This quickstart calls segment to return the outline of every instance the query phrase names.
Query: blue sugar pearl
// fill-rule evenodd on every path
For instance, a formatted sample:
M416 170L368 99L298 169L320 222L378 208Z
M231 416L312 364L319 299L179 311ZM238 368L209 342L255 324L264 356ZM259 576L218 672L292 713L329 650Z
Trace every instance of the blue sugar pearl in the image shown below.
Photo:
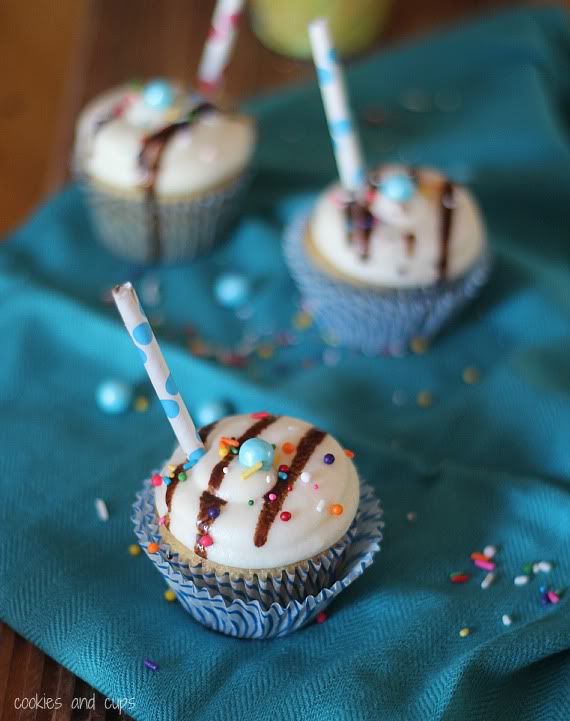
M240 464L248 468L252 467L257 463L261 461L263 470L269 470L272 465L274 457L274 449L271 444L258 438L251 438L242 444L239 451L239 460Z
M404 203L410 200L414 195L416 191L416 186L413 180L407 174L394 174L385 178L380 185L380 192L390 200L400 203Z
M174 92L170 83L162 79L154 79L145 85L142 92L145 104L150 108L158 110L163 110L171 107L174 101Z
M211 507L213 508L209 508L207 514L210 519L216 519L220 514L220 510L215 507Z
M228 402L221 400L212 400L201 404L196 410L194 416L199 427L205 426L217 421L226 416L231 414L233 409Z
M163 479L164 485L169 486L171 482L171 479L167 476L163 476Z
M240 273L225 273L217 277L215 281L213 290L216 301L223 307L229 309L236 309L243 305L248 301L251 291L251 285L249 279Z
M289 476L288 475L286 472L280 471L278 473L278 478L281 480L287 480Z
M133 392L131 387L127 384L119 380L113 379L107 379L99 384L96 390L96 401L100 410L109 414L120 414L126 412L129 408L132 400Z
M335 457L332 453L328 453L324 455L323 460L325 464L330 465L334 463L335 461Z

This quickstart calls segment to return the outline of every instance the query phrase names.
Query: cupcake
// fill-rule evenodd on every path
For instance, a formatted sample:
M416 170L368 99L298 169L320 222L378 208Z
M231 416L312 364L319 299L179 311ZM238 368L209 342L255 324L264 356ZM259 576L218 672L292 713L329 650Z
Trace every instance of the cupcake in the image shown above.
M285 242L285 257L302 295L307 310L313 314L323 333L341 345L369 353L402 352L414 337L431 338L485 283L489 270L489 257L481 213L471 193L434 170L391 165L382 166L369 176L365 191L357 196L334 184L320 195L308 217L299 218L290 226Z
M381 511L371 488L360 482L352 459L354 455L324 431L303 421L264 412L223 418L197 431L131 282L113 287L112 296L179 444L161 472L155 472L145 483L134 504L133 523L139 542L187 611L205 626L238 637L267 638L284 635L310 621L370 564L380 542Z
M85 190L98 237L112 252L138 262L170 262L191 258L211 248L219 241L235 213L246 184L248 167L255 144L255 128L252 120L240 114L225 112L200 96L186 92L180 85L155 79L144 85L129 84L118 87L94 99L81 113L77 125L74 155L74 169Z
M265 638L290 632L311 620L370 563L379 543L380 511L371 489L361 485L351 453L324 431L296 418L259 413L227 417L199 431L205 449L196 463L178 447L159 474L153 474L152 481L135 503L135 528L141 544L194 618L217 630L233 635Z

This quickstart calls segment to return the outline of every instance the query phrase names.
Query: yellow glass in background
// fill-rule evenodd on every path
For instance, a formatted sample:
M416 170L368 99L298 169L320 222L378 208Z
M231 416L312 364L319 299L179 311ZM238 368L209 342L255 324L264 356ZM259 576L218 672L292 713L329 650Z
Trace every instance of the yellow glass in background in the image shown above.
M338 53L345 57L362 52L378 38L384 25L393 0L250 0L249 4L251 20L254 31L262 43L275 52L299 59L310 59L311 52L307 29L308 23L317 17L324 17L328 19L334 42Z

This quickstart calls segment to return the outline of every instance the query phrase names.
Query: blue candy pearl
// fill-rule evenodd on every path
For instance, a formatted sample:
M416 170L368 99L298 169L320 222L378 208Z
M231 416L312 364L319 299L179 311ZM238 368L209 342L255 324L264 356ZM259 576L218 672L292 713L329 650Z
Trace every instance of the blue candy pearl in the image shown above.
M248 468L252 467L257 463L261 461L263 470L269 470L272 465L274 457L274 449L271 444L258 438L251 438L242 444L239 451L239 460L240 464Z
M198 426L200 427L208 425L232 413L232 408L228 402L221 400L213 400L201 404L196 410L194 415Z
M171 107L174 101L174 92L171 85L166 80L156 79L147 83L144 87L142 92L145 104L152 109L163 110Z
M234 309L239 307L246 303L249 298L251 290L250 280L242 274L234 273L224 273L216 278L214 285L214 295L217 302L225 308Z
M113 379L107 379L99 384L96 390L96 401L99 408L104 412L110 414L119 414L123 413L129 409L132 399L133 392L131 387L127 384L119 380Z
M380 188L382 194L391 200L399 203L403 203L408 201L412 198L416 191L416 187L414 182L407 174L393 174L384 179L381 183Z

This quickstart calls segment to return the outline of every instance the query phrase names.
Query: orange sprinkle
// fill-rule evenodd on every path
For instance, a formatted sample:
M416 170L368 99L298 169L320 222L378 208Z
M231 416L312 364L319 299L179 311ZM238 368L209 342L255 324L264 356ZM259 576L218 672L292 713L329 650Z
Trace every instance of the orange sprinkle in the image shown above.
M147 548L149 553L157 553L159 550L159 546L157 543L153 542L152 542L150 543L149 543Z
M492 560L492 559L479 552L472 552L470 556L471 560L477 561L475 560L481 561L488 562Z
M228 446L237 447L239 447L239 443L236 439L223 437L220 440L220 442Z
M346 449L344 449L344 455L349 458L351 459L354 458L355 454L352 450Z
M332 506L331 504L329 511L331 515L333 515L338 516L342 514L344 510L343 506L340 504L333 504Z
M290 442L284 442L281 447L284 453L289 454L295 453L294 452L296 448L294 444Z

